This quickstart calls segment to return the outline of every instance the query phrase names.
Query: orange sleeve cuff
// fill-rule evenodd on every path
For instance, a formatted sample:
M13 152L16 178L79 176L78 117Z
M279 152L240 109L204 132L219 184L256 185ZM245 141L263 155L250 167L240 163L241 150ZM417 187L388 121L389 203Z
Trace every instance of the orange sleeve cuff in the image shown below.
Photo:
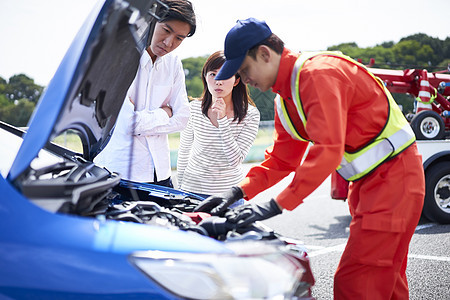
M283 190L276 198L277 203L283 208L288 210L291 211L304 202L303 201L302 197L301 199L289 186Z
M261 192L263 191L255 188L255 187L259 186L255 184L251 184L251 182L250 178L246 177L240 182L239 186L244 192L245 196L244 199L247 200L251 199Z

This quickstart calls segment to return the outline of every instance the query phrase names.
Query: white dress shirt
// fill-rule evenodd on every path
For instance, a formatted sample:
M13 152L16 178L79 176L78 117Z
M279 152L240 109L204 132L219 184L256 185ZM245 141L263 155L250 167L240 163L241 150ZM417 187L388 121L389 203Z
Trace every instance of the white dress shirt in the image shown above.
M169 133L181 131L186 127L190 115L185 83L185 76L181 61L178 57L170 53L156 59L154 64L145 50L141 57L137 73L129 89L118 117L114 131L108 144L94 160L95 163L119 174L125 179L140 182L154 182L155 168L158 181L166 179L171 176L170 152L168 138ZM171 107L173 116L169 118L168 114L161 108L164 104Z

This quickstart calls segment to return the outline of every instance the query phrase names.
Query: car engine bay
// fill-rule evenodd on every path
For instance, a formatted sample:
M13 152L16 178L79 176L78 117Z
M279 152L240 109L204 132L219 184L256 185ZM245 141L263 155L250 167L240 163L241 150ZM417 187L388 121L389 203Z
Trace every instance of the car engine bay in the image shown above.
M265 240L276 240L277 236L274 231L259 223L240 228L228 222L226 218L215 216L201 212L193 212L195 207L203 200L200 196L174 189L155 185L121 180L119 175L75 155L73 156L66 156L67 160L39 168L31 168L20 177L17 185L26 196L34 203L44 209L54 212L110 220L123 221L174 228L186 231L191 231L223 241L242 239Z

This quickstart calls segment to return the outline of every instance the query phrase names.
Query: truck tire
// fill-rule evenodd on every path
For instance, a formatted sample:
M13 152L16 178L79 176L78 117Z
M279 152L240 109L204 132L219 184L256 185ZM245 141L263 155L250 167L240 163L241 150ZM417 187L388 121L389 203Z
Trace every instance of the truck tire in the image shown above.
M429 168L425 173L426 192L423 210L423 215L428 219L432 221L444 224L450 224L450 162L445 161L436 164Z
M418 140L433 140L440 139L444 138L445 132L445 125L443 120L441 116L437 112L429 110L425 110L427 111L422 111L415 115L412 119L410 124Z

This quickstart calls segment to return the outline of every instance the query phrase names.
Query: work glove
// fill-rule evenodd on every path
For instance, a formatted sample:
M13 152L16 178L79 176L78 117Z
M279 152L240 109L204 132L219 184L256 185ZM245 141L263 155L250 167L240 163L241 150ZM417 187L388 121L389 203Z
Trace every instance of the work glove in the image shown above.
M207 212L213 214L211 215L216 215L221 216L225 212L227 208L238 200L243 198L243 194L242 189L234 185L231 189L226 192L219 195L213 195L207 198L195 207L194 212Z
M228 221L237 225L237 227L244 227L255 222L267 219L282 213L282 211L275 200L271 199L270 201L258 204L248 204L240 206L229 211L225 215Z

